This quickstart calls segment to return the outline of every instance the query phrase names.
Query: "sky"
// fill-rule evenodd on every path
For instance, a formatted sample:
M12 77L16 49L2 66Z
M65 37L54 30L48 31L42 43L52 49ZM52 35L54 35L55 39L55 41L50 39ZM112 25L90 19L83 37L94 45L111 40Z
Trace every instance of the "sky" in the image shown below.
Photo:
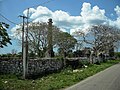
M0 17L0 21L3 21L9 24L10 26L8 30L8 32L9 34L18 38L18 37L16 34L16 28L20 27L19 26L15 24L18 24L22 22L22 19L17 16L22 15L26 15L26 9L29 8L30 16L29 14L30 19L28 20L32 20L34 22L47 22L49 18L52 18L53 20L53 24L60 28L63 31L72 34L76 31L83 30L86 34L87 32L86 28L87 28L92 25L101 24L106 24L120 28L120 0L0 0ZM21 51L21 47L16 39L12 39L12 45L9 45L8 43L8 47L4 47L2 50L0 47L0 54L5 53L11 53L12 49L14 49L18 51L19 52ZM2 15L6 18L3 18L1 15ZM49 3L44 3L44 2L48 2ZM13 22L11 24L10 20L11 21ZM4 19L7 18L8 20ZM9 19L10 21L8 21Z

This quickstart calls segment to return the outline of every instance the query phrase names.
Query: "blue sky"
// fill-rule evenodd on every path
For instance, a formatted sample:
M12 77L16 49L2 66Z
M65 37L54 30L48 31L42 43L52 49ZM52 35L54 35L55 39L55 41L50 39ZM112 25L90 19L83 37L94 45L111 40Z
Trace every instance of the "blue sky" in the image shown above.
M40 4L51 0L1 0L0 1L0 13L10 20L16 23L20 23L22 20L17 16L21 15L26 14L25 10L29 7L33 9L30 9L30 19L33 20L34 20L34 22L40 21L44 21L46 22L48 18L52 18L54 22L54 24L60 28L61 28L61 30L71 33L75 31L83 29L84 31L86 27L87 27L94 24L108 23L110 25L117 26L119 29L120 17L120 0L52 0L50 2L40 6L32 7L32 6ZM9 46L2 49L0 49L0 53L10 53L12 49L16 49L18 52L21 51L21 47L19 45L18 47L18 43L15 39L13 40L12 41L13 45L7 45ZM0 21L3 21L9 24L10 26L8 33L11 34L15 35L15 31L16 25L9 22L0 16Z

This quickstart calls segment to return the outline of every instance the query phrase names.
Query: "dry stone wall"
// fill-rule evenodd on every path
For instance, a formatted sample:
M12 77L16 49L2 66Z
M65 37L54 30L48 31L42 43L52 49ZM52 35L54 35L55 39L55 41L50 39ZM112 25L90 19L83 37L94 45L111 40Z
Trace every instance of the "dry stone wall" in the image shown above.
M34 75L45 74L51 72L57 71L61 69L62 69L63 65L63 60L61 59L62 60L58 59L39 59L37 60L29 60L28 67L28 75ZM0 60L0 74L11 74L22 75L23 71L23 64L22 60Z

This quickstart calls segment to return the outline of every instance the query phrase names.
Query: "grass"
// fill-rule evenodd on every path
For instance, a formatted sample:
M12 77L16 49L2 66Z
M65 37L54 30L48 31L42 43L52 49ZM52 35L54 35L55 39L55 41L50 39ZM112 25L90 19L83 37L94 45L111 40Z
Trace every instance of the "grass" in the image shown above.
M72 68L68 68L63 70L59 73L54 73L35 80L23 80L16 76L12 75L0 75L0 90L56 90L68 87L69 86L75 84L80 81L103 70L119 62L118 60L112 60L105 63L102 63L99 65L94 64L89 66L86 68L82 68L75 70L70 69Z

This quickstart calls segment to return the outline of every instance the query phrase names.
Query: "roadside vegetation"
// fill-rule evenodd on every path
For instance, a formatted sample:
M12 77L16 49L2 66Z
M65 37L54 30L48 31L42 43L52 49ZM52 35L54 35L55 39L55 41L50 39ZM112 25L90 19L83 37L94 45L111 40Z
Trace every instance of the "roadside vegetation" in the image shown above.
M23 80L20 76L10 75L9 74L5 75L0 75L0 90L56 90L60 89L65 88L72 85L77 83L84 79L97 73L111 66L120 62L119 60L110 60L104 63L99 64L101 65L94 64L84 65L84 67L80 68L74 70L70 67L67 68L58 73L55 73L51 74L41 77L38 78L34 80L33 79L29 80Z
M54 58L58 57L63 58L71 58L71 59L66 65L64 69L59 72L47 75L41 76L43 77L40 76L36 79L27 79L25 80L21 78L23 76L18 76L7 74L4 75L0 74L0 90L55 90L65 88L74 84L107 68L119 62L118 60L108 60L111 59L119 59L120 57L120 52L115 53L115 49L119 48L120 35L120 31L118 28L107 25L94 25L85 29L90 32L84 34L83 30L77 31L72 34L72 35L66 32L61 31L57 26L52 25L52 19L49 19L49 23L33 22L29 23L29 27L25 26L25 30L29 28L29 30L28 35L26 33L26 37L28 36L28 40L26 39L28 43L29 47L28 49L26 48L28 55L26 54L31 59L35 59L47 57ZM9 25L5 23L1 22L0 23L0 48L4 48L8 43L12 45L11 41L13 38L11 39L8 34L6 30L8 29ZM12 53L5 54L1 54L0 56L0 60L13 60L22 59L23 57L23 51L18 53L14 48L11 52ZM16 30L17 31L13 33L17 36L15 39L19 37L19 43L17 44L21 45L24 50L23 45L28 45L23 42L24 34L22 39L21 35L23 30L20 28L24 27L22 26ZM78 61L74 59L79 57L87 60L87 63L83 62L79 65ZM24 65L28 65L25 62ZM27 69L26 67L25 72ZM71 66L68 65L71 64ZM90 47L85 47L88 46Z

